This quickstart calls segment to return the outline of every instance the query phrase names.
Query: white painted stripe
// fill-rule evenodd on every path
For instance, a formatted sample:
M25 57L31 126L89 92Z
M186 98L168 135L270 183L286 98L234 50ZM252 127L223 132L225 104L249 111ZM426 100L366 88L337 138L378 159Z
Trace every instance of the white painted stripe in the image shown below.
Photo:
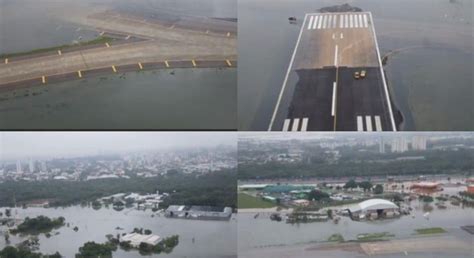
M335 39L335 34L333 32L332 37L332 39Z
M348 15L345 15L345 28L346 28L350 27L348 25L348 19L349 21Z
M334 15L333 24L333 28L337 28L337 15Z
M340 15L339 18L340 16L339 28L343 28L344 22L344 15Z
M382 127L381 120L380 116L375 116L375 121L376 131L382 131Z
M362 15L358 15L359 19L359 27L361 27L362 29L363 25Z
M328 18L328 26L326 27L331 28L332 22L332 16L331 14Z
M338 45L335 45L335 49L334 62L334 66L337 67L338 63Z
M326 14L323 18L323 24L322 29L326 29L327 21L327 17Z
M341 33L340 36L341 39L345 38L343 37L343 33Z
M354 26L353 21L353 15L348 16L350 17L350 28L353 28L353 24Z
M357 28L359 27L358 22L358 15L354 15L354 27Z
M357 116L357 131L363 131L363 120L362 116Z
M283 130L281 131L288 131L291 120L292 119L285 119L283 127Z
M383 69L379 47L375 30L375 29L372 23L371 29L372 28L373 35L376 47L379 64L380 71L382 76L382 78L384 85L385 95L389 111L391 121L392 129L393 131L397 131L392 108L391 104L390 99L388 88L386 81L385 75ZM373 21L372 15L373 14L369 12L369 16L371 21Z
M366 27L367 29L368 25L367 16L366 14L363 15L364 21L364 27Z
M313 24L312 29L316 29L318 20L320 16L316 16L314 21Z
M301 26L299 35L292 55L289 66L288 67L287 72L284 79L281 90L280 91L272 116L268 129L268 131L271 131L274 123L283 94L285 90L289 75L290 71L296 55L297 49L305 26ZM305 24L308 15L306 13L303 24Z
M302 123L301 131L307 131L308 122L308 118L303 118Z
M311 16L309 21L307 29L310 30L311 29L314 16Z
M299 118L295 118L293 121L292 127L292 131L298 131L299 122Z
M321 29L322 22L323 18L323 16L320 16L319 19L317 29Z
M372 127L372 123L371 116L367 116L365 117L366 119L366 128L367 130L365 131L373 131Z
M336 82L333 82L333 88L332 101L331 112L331 116L333 116L334 118L335 114L336 98Z

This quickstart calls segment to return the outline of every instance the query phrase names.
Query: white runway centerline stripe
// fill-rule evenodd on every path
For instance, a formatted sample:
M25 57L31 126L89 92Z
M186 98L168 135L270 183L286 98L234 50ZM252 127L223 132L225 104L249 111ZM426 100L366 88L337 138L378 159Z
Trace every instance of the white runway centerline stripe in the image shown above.
M309 29L307 30L311 29L313 20L314 18L314 16L310 16L310 18L307 29Z
M334 66L337 67L338 63L338 45L335 45L335 49L334 62Z
M359 27L358 22L358 15L354 15L354 22L355 28L358 28Z
M281 131L287 131L289 130L289 126L291 121L291 119L285 119L283 127L283 130Z
M328 18L328 26L326 27L331 28L332 22L332 16L331 14Z
M363 120L362 116L357 116L357 131L363 131Z
M331 112L331 116L335 116L336 96L336 82L333 82L333 88L332 101Z
M316 16L313 24L312 29L316 29L318 20L320 17L321 16Z
M367 16L366 14L363 15L364 21L364 27L366 27L367 29L368 25Z
M366 126L368 132L373 131L372 127L372 123L371 116L367 116L365 117L366 119Z
M340 17L339 26L339 28L343 28L344 22L344 16L342 15L338 16Z
M308 122L308 118L303 118L302 123L301 131L307 131Z
M350 17L350 28L353 28L353 15L348 16Z
M323 20L323 16L320 16L318 22L317 29L321 29L322 21Z
M383 131L382 128L382 126L380 116L375 116L375 121L376 131Z
M299 121L300 119L298 118L296 118L293 120L292 131L298 131Z

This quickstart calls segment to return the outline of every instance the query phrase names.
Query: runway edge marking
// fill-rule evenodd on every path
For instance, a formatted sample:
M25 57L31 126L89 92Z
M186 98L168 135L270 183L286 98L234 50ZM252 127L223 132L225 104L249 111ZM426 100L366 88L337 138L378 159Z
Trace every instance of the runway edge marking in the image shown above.
M285 90L290 71L294 61L298 46L299 46L300 41L306 22L308 15L309 14L305 14L305 17L302 25L301 26L297 42L296 43L289 66L288 67L286 75L284 79L280 93L273 113L268 129L268 131L271 131L273 126L274 121L279 107L284 90Z
M389 110L392 127L393 131L397 131L397 130L392 109L392 103L391 103L385 76L382 65L378 42L376 35L374 22L371 11L369 14L371 23L372 21L371 26L376 46L376 51L378 56L378 60L384 86L386 99L387 99L387 103Z

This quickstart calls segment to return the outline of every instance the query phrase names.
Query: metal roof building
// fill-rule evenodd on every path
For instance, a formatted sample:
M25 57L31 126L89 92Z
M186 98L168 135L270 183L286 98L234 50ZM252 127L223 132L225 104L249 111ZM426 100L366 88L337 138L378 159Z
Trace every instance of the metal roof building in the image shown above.
M390 201L382 199L369 199L351 207L349 207L349 210L354 213L355 212L362 212L379 210L394 209L398 209L399 207L394 203Z

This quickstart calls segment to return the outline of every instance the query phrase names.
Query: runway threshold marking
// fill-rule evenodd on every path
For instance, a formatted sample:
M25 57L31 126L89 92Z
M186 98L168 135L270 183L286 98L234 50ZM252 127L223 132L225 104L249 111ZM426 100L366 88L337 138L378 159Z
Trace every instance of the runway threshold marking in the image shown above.
M296 118L293 120L292 131L298 131L299 121L300 119L298 118Z
M59 53L57 54L61 56L62 54L61 50L56 51Z
M5 58L4 62L6 63L4 64L8 64L8 60L9 62L8 58Z
M372 131L373 131L371 116L367 116L365 117L366 121L366 127L367 131L371 132Z
M82 72L80 70L76 73L78 73L78 77L81 78L82 78Z
M142 69L143 71L143 67L141 63L139 62L138 61L138 65L141 71Z
M194 68L195 67L197 66L195 60L193 60L195 59L191 60Z
M289 126L291 121L291 119L285 119L282 131L287 131L289 130Z
M42 83L45 84L46 84L46 78L47 77L43 76L42 76L41 80L42 78Z
M357 131L363 131L363 121L362 116L357 116Z
M112 64L112 69L114 73L117 73L116 67L113 65Z
M307 128L309 119L307 118L303 118L302 122L301 131L307 131Z
M166 67L169 68L170 66L167 60L164 61Z
M380 116L375 116L375 121L376 131L383 131L382 126L381 120Z
M227 59L226 62L229 67L233 66L232 65L231 61Z

